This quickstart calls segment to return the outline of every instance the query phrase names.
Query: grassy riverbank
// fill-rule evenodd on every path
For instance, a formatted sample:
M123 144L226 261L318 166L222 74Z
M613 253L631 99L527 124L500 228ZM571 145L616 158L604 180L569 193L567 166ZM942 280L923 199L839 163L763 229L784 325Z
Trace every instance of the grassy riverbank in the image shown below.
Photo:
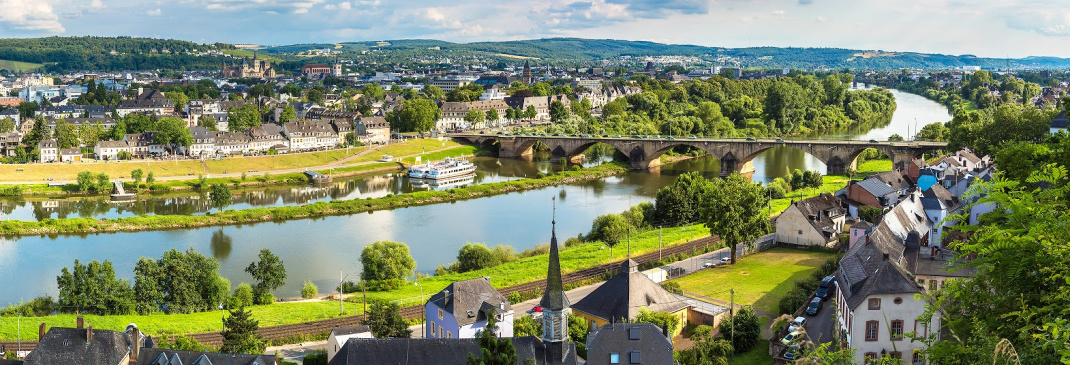
M268 207L226 211L197 216L177 215L160 215L107 219L80 218L48 219L41 221L0 221L0 235L37 235L70 234L178 229L278 221L360 213L379 210L463 200L601 178L622 173L628 170L621 164L612 163L589 168L562 172L537 178L476 185L442 191L424 191L378 198L339 200L294 206Z
M223 311L213 311L188 314L116 315L105 316L85 315L86 325L90 325L97 329L123 331L128 324L135 323L141 331L153 336L166 335L180 335L221 331ZM282 302L273 304L248 307L254 319L258 320L261 327L267 327L326 319L338 317L339 311L339 301L314 301L310 302ZM62 314L44 317L21 317L21 337L23 341L38 341L38 326L43 322L50 328L55 326L75 327L77 314ZM0 317L0 341L16 341L19 334L18 317ZM362 313L364 305L346 302L345 306L346 316Z
M771 200L771 209L770 213L773 217L777 216L786 209L792 202L816 196L825 193L832 194L844 188L850 180L846 175L824 175L822 187L816 188L807 188L795 190L788 193L784 198ZM892 161L885 159L880 159L876 160L870 160L863 163L859 164L854 179L861 179L867 176L882 172L889 171L892 169Z

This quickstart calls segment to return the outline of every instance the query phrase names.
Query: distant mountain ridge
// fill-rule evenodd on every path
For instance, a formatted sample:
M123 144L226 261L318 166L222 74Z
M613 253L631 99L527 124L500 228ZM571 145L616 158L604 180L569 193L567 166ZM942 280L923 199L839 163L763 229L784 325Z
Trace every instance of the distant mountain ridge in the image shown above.
M459 43L429 39L405 39L401 40L303 44L263 47L255 51L271 54L293 63L328 60L325 58L313 59L298 57L296 53L319 49L328 49L345 53L371 49L394 50L403 55L420 55L440 51L482 55L501 60L514 56L529 57L561 63L591 63L604 59L618 59L623 56L688 56L703 59L707 64L767 68L885 70L906 68L939 69L967 66L979 66L986 69L1070 69L1070 58L1034 56L1019 59L978 57L971 55L954 55L833 48L763 47L731 48L606 39L560 38L545 38L529 40ZM178 40L124 37L46 37L19 39L0 39L0 60L45 64L44 72L145 70L158 69L214 69L223 61L223 57L202 55L205 51L234 49L232 45L222 43L204 44Z

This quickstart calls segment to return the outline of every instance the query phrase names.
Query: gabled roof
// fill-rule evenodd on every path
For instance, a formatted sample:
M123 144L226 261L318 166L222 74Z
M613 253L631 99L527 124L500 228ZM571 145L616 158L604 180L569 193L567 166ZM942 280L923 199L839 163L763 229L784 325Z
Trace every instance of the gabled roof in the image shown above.
M673 345L662 329L651 323L613 323L601 327L588 335L587 344L587 360L589 364L610 364L610 354L615 353L619 355L621 364L632 363L630 357L637 356L640 364L673 364Z
M840 232L831 218L842 216L846 213L841 207L838 199L831 194L823 193L821 195L794 202L792 205L798 209L811 225L819 232L830 232L835 234Z
M271 365L277 364L276 357L272 355L260 355L230 354L190 351L179 351L167 349L153 348L142 348L138 354L137 364L158 365Z
M45 335L30 354L25 358L25 364L29 365L78 364L117 364L129 355L132 343L124 333L106 330L93 330L91 340L88 339L89 328L79 328L52 327Z
M343 327L333 328L331 332L332 336L342 336L360 333L365 333L371 331L370 327L366 325L357 325L359 326L347 327Z
M621 271L612 278L601 285L581 300L573 305L573 309L598 317L610 322L622 322L633 319L639 314L639 309L644 308L656 312L676 312L688 306L645 275L638 271L638 265L635 261L628 259L622 263Z
M343 346L338 353L328 364L333 365L354 365L358 364L395 365L440 364L465 364L469 354L477 355L481 352L477 339L384 338L380 339L350 338ZM574 365L578 363L574 343L569 341L564 343L566 356L564 362L550 360L547 347L553 345L531 336L511 338L521 364L528 364L529 359L534 365Z
M874 178L886 184L896 191L904 190L913 187L912 183L901 173L898 171L894 170L883 172L872 176L869 178Z
M897 264L880 249L879 239L871 235L870 239L851 248L840 261L841 269L836 272L837 282L846 299L848 306L853 309L858 307L868 296L878 294L912 294L921 292L911 274Z
M490 285L489 278L483 277L452 283L441 291L431 296L428 302L452 314L459 326L463 326L486 320L484 309L493 308L499 313L511 311L512 307L508 300Z
M922 203L926 210L938 209L950 211L956 209L959 205L959 200L953 196L953 194L941 185L935 184L928 189L922 192Z
M871 177L854 183L874 196L878 198L891 194L896 193L896 190L877 178Z

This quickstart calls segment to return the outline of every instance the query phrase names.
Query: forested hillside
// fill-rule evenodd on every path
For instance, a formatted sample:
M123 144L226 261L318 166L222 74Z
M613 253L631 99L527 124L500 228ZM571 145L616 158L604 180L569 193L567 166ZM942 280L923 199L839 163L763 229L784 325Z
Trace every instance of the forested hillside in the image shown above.
M223 58L214 56L198 56L194 54L217 48L227 48L231 46L222 44L206 45L186 41L144 38L118 37L47 37L43 38L9 39L0 39L0 60L16 61L45 64L43 71L50 72L67 72L81 70L108 71L165 69L206 69L217 68Z

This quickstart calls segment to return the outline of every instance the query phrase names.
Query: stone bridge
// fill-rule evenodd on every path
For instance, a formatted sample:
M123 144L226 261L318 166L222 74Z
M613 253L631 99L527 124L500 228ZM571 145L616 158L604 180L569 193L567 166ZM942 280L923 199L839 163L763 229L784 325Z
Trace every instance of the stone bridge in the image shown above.
M540 142L548 146L554 159L566 159L572 162L581 162L585 150L597 143L605 143L627 156L633 169L649 169L660 165L660 156L677 146L688 146L707 152L720 160L722 176L732 172L748 173L753 171L752 160L763 152L774 147L783 146L799 149L815 157L827 165L827 174L844 174L848 167L855 167L856 159L866 148L874 148L882 152L892 160L895 168L906 168L913 158L921 158L923 153L947 148L945 142L902 142L838 140L787 140L759 139L755 140L702 138L694 139L654 139L551 136L510 136L486 134L450 134L449 138L487 148L499 144L499 157L517 157L530 156L536 143Z

